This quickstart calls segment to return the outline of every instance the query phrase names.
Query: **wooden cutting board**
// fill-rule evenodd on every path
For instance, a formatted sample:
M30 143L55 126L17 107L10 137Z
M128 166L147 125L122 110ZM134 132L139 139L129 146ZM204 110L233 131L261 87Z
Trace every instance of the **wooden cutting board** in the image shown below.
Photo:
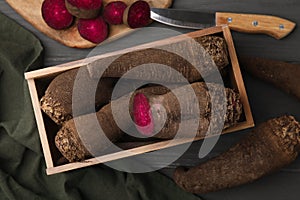
M82 38L77 30L76 26L77 22L69 28L65 30L55 30L49 27L44 21L41 14L41 7L43 0L6 0L7 3L18 13L26 20L30 23L37 29L49 37L65 45L70 47L81 48L90 48L96 46L96 44L90 42ZM125 25L114 25L110 26L110 30L109 39L120 37L124 35L132 30ZM172 0L146 0L152 7L161 8L166 8L172 5ZM128 5L137 0L122 0ZM105 6L109 2L116 0L103 0Z

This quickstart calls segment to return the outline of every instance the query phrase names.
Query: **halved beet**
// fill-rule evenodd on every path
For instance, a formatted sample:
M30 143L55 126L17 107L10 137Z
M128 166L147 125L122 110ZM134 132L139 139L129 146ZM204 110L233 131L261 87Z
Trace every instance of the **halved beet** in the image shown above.
M144 94L140 93L139 93L134 96L133 105L133 111L134 121L136 125L137 130L143 135L147 136L151 136L152 135L154 130L154 126L151 109L149 102L147 98Z
M127 6L123 1L115 1L107 4L104 8L103 14L104 20L108 23L113 25L122 24L123 22L123 14Z
M97 44L100 43L105 40L108 36L108 26L104 19L100 16L99 17L92 19L80 19L79 18L77 27L80 34L83 38Z
M135 2L126 8L123 17L123 22L126 24L131 28L138 28L146 26L151 22L150 17L150 8L149 4L145 1L140 0Z
M72 15L78 17L78 18L87 19L96 18L99 14L100 10L102 6L102 0L65 0L65 3L68 10Z
M41 8L42 16L47 25L54 29L59 30L67 28L71 25L73 21L73 17L68 11L65 5L65 4L64 0L44 0Z

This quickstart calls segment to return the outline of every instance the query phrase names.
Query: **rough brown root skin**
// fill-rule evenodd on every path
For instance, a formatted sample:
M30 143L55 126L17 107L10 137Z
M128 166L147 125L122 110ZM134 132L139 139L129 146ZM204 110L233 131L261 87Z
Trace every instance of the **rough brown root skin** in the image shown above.
M300 101L300 86L299 82L300 72L300 64L292 64L285 62L256 57L244 57L242 56L239 58L241 67L245 69L246 71L262 80L270 83L281 89L287 93L296 96Z
M100 152L106 149L111 146L110 142L106 142L100 137L106 137L112 142L117 141L123 134L115 122L112 113L111 106L112 105L108 104L98 111L96 114L98 121L104 133L103 135L99 134L99 130L94 126L86 122L90 120L95 116L93 114L89 114L77 117L66 122L58 132L55 138L55 142L56 146L65 158L70 162L81 161L90 156L96 152ZM86 125L84 128L84 133L78 133L78 126L82 125L82 123ZM75 124L76 120L82 121L76 126Z
M191 64L181 57L161 49L150 49L152 48L143 50L127 53L116 59L103 74L103 79L98 86L95 101L97 107L106 104L110 99L112 90L118 78L123 76L127 71L137 66L148 63L156 63L170 66L179 72L191 82L203 79L202 76L209 75L211 69L208 69L201 75ZM59 75L52 80L45 93L45 95L41 100L41 109L46 112L46 114L58 124L61 124L72 117L72 94L74 82L78 71L78 69L74 69L65 72ZM223 38L212 36L206 36L198 39L205 49L212 57L219 69L222 69L228 65L228 57L226 47L226 43ZM154 73L158 75L158 80L164 80L167 82L178 82L178 80L174 80L173 74L159 76L159 71ZM81 101L80 105L82 105L83 111L86 106L85 101ZM88 73L85 78L87 81L91 79ZM140 77L132 77L137 79Z
M193 82L201 80L202 78L210 75L216 71L203 62L199 63L199 67L203 69L200 74L198 70L190 63L182 57L172 52L161 49L156 49L150 48L126 53L113 61L103 74L103 77L121 77L128 71L136 67L144 64L155 63L164 65L169 66L176 70L184 76L189 82ZM205 36L194 39L201 44L205 50L215 63L218 69L220 70L224 68L229 64L227 48L226 42L223 38L216 36ZM149 76L148 79L143 76L139 77L139 74L135 74L135 76L130 78L134 79L151 80L162 80L166 82L178 82L180 81L174 78L174 74L170 73L161 74L160 71L153 71L154 77ZM186 49L188 55L194 55L193 49L189 48L185 48L186 43L177 43L179 49L182 44L182 48ZM99 63L100 64L105 61L100 60Z
M63 73L54 78L49 85L45 92L45 95L41 98L40 102L41 108L54 122L60 125L66 121L72 118L72 103L74 103L72 98L74 82L78 71L78 69L74 69ZM98 84L94 102L87 102L85 98L76 100L80 103L76 104L81 107L77 109L84 114L85 114L91 111L86 111L86 107L91 103L96 106L101 106L108 103L110 99L113 88L116 82L116 79L110 78L105 78L100 80ZM90 79L89 74L84 74L81 78L85 79L84 83L87 83L87 85L82 85L83 88L88 86L89 81L98 81ZM105 90L102 89L105 88Z
M183 101L181 107L178 101L178 95L177 97L171 92L161 95L146 94L151 107L152 105L151 113L152 117L151 117L155 132L159 130L159 132L152 137L167 139L172 139L177 133L178 127L181 125L185 125L187 130L189 130L189 126L196 126L199 122L198 130L196 136L204 136L208 129L210 123L215 124L220 120L224 120L224 129L228 128L236 124L239 120L242 113L242 104L240 99L240 95L230 88L223 88L222 85L210 83L205 84L204 82L197 82L192 84L190 84L196 95L200 111L199 121L195 121L198 115L195 111L195 104L191 103L192 96L187 92L188 86L184 86L174 89L175 93L180 94L182 98L187 100L185 104ZM226 114L223 116L218 116L216 120L215 117L211 117L211 112L212 104L210 95L214 96L214 102L215 109L226 109ZM192 132L186 131L185 136L191 136ZM226 98L225 100L217 97L222 96ZM223 107L223 102L227 105ZM165 123L162 128L163 121ZM207 85L209 85L210 91L207 86ZM219 93L225 93L222 95ZM165 112L166 114L161 114Z
M205 76L211 74L210 69L206 69L201 75L191 64L181 57L173 53L160 49L152 49L148 49L127 53L114 60L109 67L103 74L103 79L98 86L95 100L96 106L100 106L106 104L110 99L113 88L117 78L121 77L128 71L137 66L148 63L156 63L170 66L186 77L188 81L192 82L200 80ZM46 114L58 124L61 124L72 117L72 93L74 81L78 71L78 69L74 69L65 72L55 77L46 90L45 95L41 100L41 109L46 112ZM228 58L226 44L223 38L215 36L207 36L196 39L203 46L208 53L213 59L219 69L222 69L228 65ZM170 74L163 74L162 77L159 77L161 73L155 72L157 80L164 80L167 82L179 82ZM86 105L83 100L80 104L81 104L84 109ZM90 76L88 73L85 78L89 80ZM139 79L139 77L131 77L134 79ZM98 63L101 64L102 60ZM94 79L95 77L90 78Z
M223 38L219 37L211 36L206 36L202 37L195 38L195 40L199 43L200 43L207 52L210 55L217 66L225 66L229 64L228 55L227 46Z
M283 116L278 118L272 119L259 125L247 136L226 152L204 163L189 169L185 169L181 167L176 169L174 175L174 180L180 187L189 192L196 193L206 193L215 191L236 186L254 181L266 175L276 171L294 161L298 155L300 142L300 125L293 116Z
M90 156L90 154L86 148L85 148L80 139L77 133L75 127L74 122L75 121L71 120L66 123L66 124L57 134L55 138L55 142L56 146L65 158L70 162L80 161L89 156Z
M71 113L68 113L68 111L66 111L64 106L61 106L61 104L59 101L55 101L49 94L45 94L40 100L41 108L56 124L62 124L63 122L68 120L72 118L72 117Z
M55 138L55 142L56 146L64 157L70 162L81 161L90 156L97 156L90 154L97 152L101 153L106 149L110 147L112 142L115 142L124 134L116 123L111 108L112 102L103 107L96 113L97 119L105 135L99 134L99 130L94 125L87 122L94 117L93 113L85 115L79 116L64 123L62 127L58 132ZM136 91L136 93L141 92L150 93L160 95L170 91L166 88L161 86L152 86L147 88L143 88ZM126 96L123 96L113 101L116 110L122 110L122 105L124 105L127 99ZM75 120L80 121L79 125L84 123L84 133L80 133L85 135L80 136L77 129L78 123L75 127ZM121 116L122 122L124 126L130 124L131 118L130 116L126 117ZM105 142L101 137L107 137L111 142ZM132 105L133 99L132 101L134 95L132 95L129 105ZM117 115L121 115L125 112L118 112ZM132 107L130 107L131 112L132 112Z

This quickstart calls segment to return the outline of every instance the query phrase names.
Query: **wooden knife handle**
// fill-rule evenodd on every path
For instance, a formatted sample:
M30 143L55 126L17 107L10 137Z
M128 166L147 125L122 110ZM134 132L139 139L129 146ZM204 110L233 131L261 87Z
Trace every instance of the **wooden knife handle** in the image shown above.
M227 24L231 29L239 32L252 33L257 33L266 34L271 36L277 39L281 39L290 33L294 29L296 25L295 23L285 19L273 16L266 15L250 14L224 13L226 12L216 12L216 25L223 25Z

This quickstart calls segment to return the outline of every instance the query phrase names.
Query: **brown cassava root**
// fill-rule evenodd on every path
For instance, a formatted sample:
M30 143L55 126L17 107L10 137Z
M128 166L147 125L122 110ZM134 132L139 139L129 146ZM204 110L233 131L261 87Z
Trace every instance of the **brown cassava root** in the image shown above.
M176 169L174 175L174 180L180 187L189 192L196 193L204 193L211 192L240 185L251 182L261 177L271 173L289 164L295 160L299 152L300 138L300 124L293 116L283 116L278 118L272 119L259 125L252 132L226 152L204 163L186 170L182 167Z
M100 109L96 114L97 119L105 135L99 134L100 131L92 124L84 123L94 118L94 113L83 115L69 120L64 123L62 127L58 132L55 138L55 142L56 146L62 154L69 162L80 161L88 157L92 156L90 151L95 152L100 152L106 149L111 146L111 142L115 142L124 134L115 121L111 107L112 102L111 102ZM169 90L161 86L152 86L152 87L140 89L135 92L143 91L148 92L159 95L165 93ZM120 98L113 101L114 105L117 106L116 110L120 110L120 113L127 112L122 109L117 107L122 107L126 102L128 95L125 95ZM77 128L75 124L75 120L81 121L84 125L84 132L89 136L83 135L79 135ZM126 126L130 124L131 118L122 117L122 123ZM89 138L89 142L83 143L82 139ZM110 142L104 140L98 139L104 137L108 138ZM131 99L129 105L133 103ZM88 145L88 150L87 148L85 145Z
M153 63L163 64L171 67L179 72L191 82L199 80L213 72L210 68L205 66L205 63L200 63L204 68L204 72L200 74L188 61L176 54L160 49L154 49L151 48L147 49L127 53L114 60L104 72L101 80L98 85L95 98L95 102L87 102L85 96L77 100L80 107L79 109L82 114L90 113L92 110L85 110L88 105L95 103L97 108L106 104L110 101L112 91L117 80L125 74L129 70L142 64ZM53 121L60 125L66 121L72 118L72 106L73 88L78 69L73 69L63 73L54 78L45 92L45 95L40 99L41 108ZM206 36L194 39L201 44L220 70L229 64L227 49L225 40L223 38L215 36ZM98 80L98 76L94 77L88 69L81 69L81 78L83 83L82 88L88 88L90 84ZM158 79L167 82L177 82L172 73L163 74L158 71L157 72ZM108 62L104 59L99 60L99 65L104 62ZM142 74L140 79L144 80L144 74ZM185 51L191 51L188 47ZM132 77L135 79L139 79L139 77ZM193 55L194 51L189 53ZM127 94L125 90L123 94Z
M57 76L50 84L46 90L44 96L40 99L41 108L55 123L60 124L72 118L72 103L76 103L79 107L80 113L85 114L93 111L86 110L90 103L96 106L102 106L109 102L113 88L117 80L118 79L107 78L101 79L98 85L94 102L90 102L86 101L86 96L79 99L76 99L77 103L72 101L73 93L73 88L76 77L79 69L74 69L65 72ZM81 77L82 78L81 82L83 83L82 88L88 88L91 81L97 81L90 78L87 71L82 70Z
M198 82L191 84L198 100L199 109L200 113L199 120L199 125L196 136L205 136L211 123L213 125L223 121L224 121L224 125L221 129L226 129L236 124L240 119L242 112L242 103L240 99L240 95L232 89L228 88L223 88L220 84ZM189 97L185 91L188 87L181 87L174 90L180 90L179 94L185 97L186 101L186 105L181 109L175 96L170 92L164 95L158 96L160 97L155 96L149 97L149 102L157 104L162 104L165 110L167 108L168 117L164 126L157 134L152 137L166 139L170 139L174 137L180 124L185 124L187 130L184 135L187 136L194 133L189 133L188 127L195 125L195 118L198 113L195 113L191 102ZM224 117L219 114L212 116L212 103L214 104L214 109L218 110L218 114L224 108ZM155 112L161 113L162 112L158 109L152 111L153 117L158 116ZM214 130L210 130L212 135L214 132ZM214 101L212 102L212 96L214 97ZM222 95L225 99L221 99Z
M126 53L115 59L103 73L103 77L122 77L126 72L135 67L140 66L144 64L153 63L165 65L170 67L176 70L182 74L189 82L193 82L198 81L207 76L215 72L213 67L203 60L198 63L197 62L198 66L194 66L187 60L179 54L174 53L166 48L150 48L146 49ZM203 48L207 55L204 55L206 59L213 61L219 70L223 69L225 67L229 64L227 48L226 42L223 38L216 36L204 36L195 39ZM166 82L176 82L181 81L175 78L171 71L162 74L160 71L156 71L154 76L145 76L144 74L140 74L136 73L132 79L140 79L152 80L154 79L163 80ZM191 60L195 60L195 57L199 57L201 55L196 55L194 49L198 47L190 48L191 44L183 42L179 42L175 47L169 47L172 48L179 48L184 49L184 54L189 55ZM200 74L196 67L201 67L202 69ZM99 60L99 64L103 63L103 60ZM95 73L96 77L99 74Z
M93 126L90 127L86 122L94 117L94 114L89 114L72 119L64 123L62 127L56 135L55 142L57 147L65 158L70 162L83 160L87 157L91 156L91 152L100 152L110 147L112 142L116 142L122 137L124 133L115 122L111 106L113 102L120 115L121 115L122 123L125 127L131 125L131 116L123 115L126 111L123 106L128 96L123 96L120 98L115 100L101 108L96 114L97 119L105 135L99 135L99 130ZM227 110L226 116L219 116L225 119L226 128L236 123L240 116L241 112L241 104L239 99L239 95L230 89L225 89L225 95L228 99L226 108ZM136 91L130 96L129 109L131 115L132 113L133 97L139 93L145 94L150 100L154 98L163 100L162 104L175 101L170 90L162 86L151 86L149 87L143 88ZM207 89L204 83L193 83L192 88L194 89L199 102L203 108L201 114L200 119L209 122L210 118L206 118L210 112L210 100ZM168 127L162 129L162 132L154 136L160 138L172 138L177 131L169 128L174 125L172 124L178 125L178 111L176 104L171 107L175 110L168 109L170 118ZM83 131L90 135L84 137L92 138L85 145L81 137L80 137L76 126L74 120L80 120L85 126ZM186 109L184 113L191 121L193 118L193 111ZM207 123L200 123L199 129L207 130ZM184 92L188 86L182 86L174 90L180 90L184 96ZM105 137L109 139L110 143L100 138ZM220 90L219 86L215 86L215 92ZM204 131L199 130L202 135ZM169 134L172 130L174 133Z
M293 64L285 62L272 60L263 58L255 57L240 57L241 65L246 71L259 78L264 81L268 82L272 84L286 92L286 93L291 94L298 98L300 100L300 83L299 79L300 75L300 64Z

